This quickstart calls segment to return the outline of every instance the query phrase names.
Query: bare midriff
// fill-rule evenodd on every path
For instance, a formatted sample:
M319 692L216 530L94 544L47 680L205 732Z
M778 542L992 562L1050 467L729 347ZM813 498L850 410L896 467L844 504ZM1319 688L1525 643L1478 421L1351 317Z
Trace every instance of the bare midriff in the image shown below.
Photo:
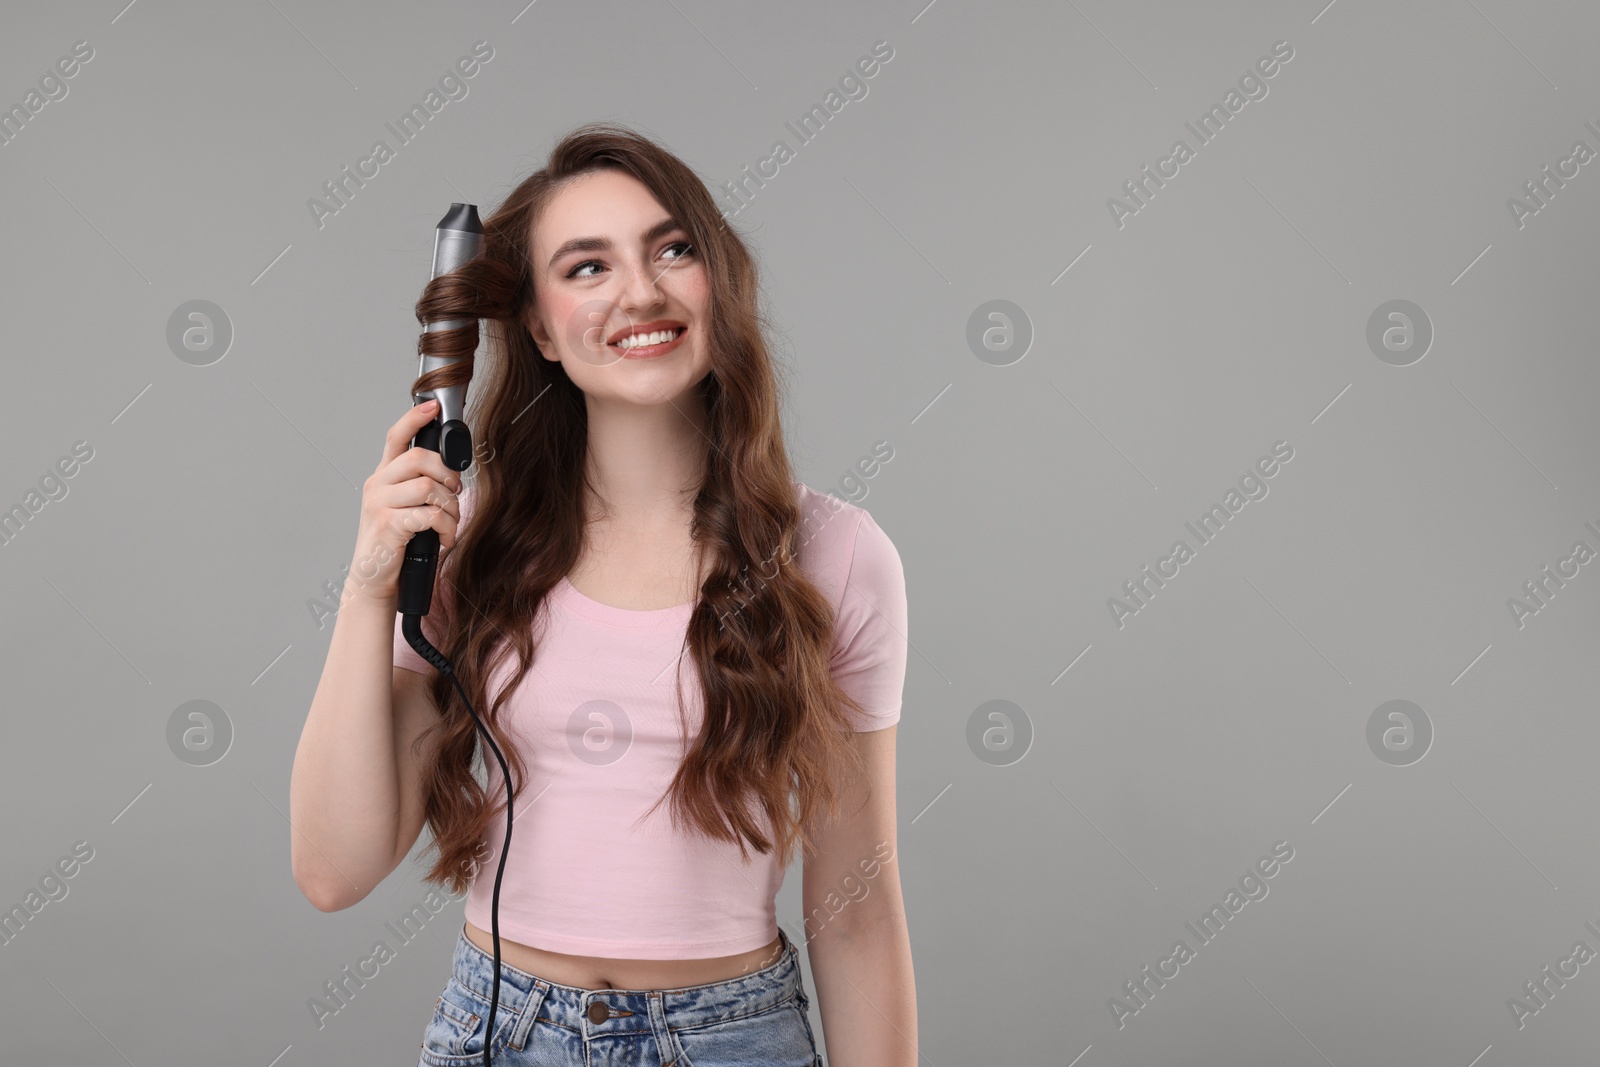
M783 943L780 935L763 947L728 956L679 960L627 959L575 955L548 951L506 939L502 934L500 941L500 962L555 984L590 990L606 989L639 990L671 989L723 981L758 971L780 961ZM490 955L494 954L494 937L488 932L467 921L463 929L469 941Z

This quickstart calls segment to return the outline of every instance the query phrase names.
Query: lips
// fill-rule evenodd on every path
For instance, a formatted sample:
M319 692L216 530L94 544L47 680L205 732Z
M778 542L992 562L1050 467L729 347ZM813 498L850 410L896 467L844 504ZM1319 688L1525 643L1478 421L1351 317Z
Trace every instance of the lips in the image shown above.
M670 333L666 340L652 344L625 348L621 348L616 345L611 345L623 359L641 360L662 357L676 349L681 343L687 332L687 327L678 327L675 334ZM663 332L670 331L672 327L664 327Z
M668 330L681 330L685 328L685 324L676 320L658 320L651 322L630 326L614 334L607 339L606 343L613 346L628 337L637 334L645 334Z

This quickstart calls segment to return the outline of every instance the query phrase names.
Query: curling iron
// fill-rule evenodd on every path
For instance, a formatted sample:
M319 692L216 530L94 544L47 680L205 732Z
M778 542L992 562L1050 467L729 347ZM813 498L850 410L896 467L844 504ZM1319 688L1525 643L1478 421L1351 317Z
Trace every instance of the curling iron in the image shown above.
M501 880L511 840L513 796L510 774L504 756L472 705L451 664L423 635L420 619L430 611L439 555L439 532L430 528L413 535L407 546L400 571L397 608L402 617L401 631L412 648L444 675L449 676L472 716L484 741L497 757L507 790L506 833L493 888L491 922L495 946L492 993L484 1038L483 1063L489 1067L500 985L500 943L498 909ZM413 445L438 452L447 468L461 472L471 464L473 449L470 430L465 421L466 383L414 392L414 405L433 399L439 401L439 412L414 436ZM432 279L450 273L474 258L480 250L484 235L475 204L454 203L436 227ZM418 376L453 364L456 357L437 356L424 351L426 334L469 328L477 333L476 318L429 321L424 327Z

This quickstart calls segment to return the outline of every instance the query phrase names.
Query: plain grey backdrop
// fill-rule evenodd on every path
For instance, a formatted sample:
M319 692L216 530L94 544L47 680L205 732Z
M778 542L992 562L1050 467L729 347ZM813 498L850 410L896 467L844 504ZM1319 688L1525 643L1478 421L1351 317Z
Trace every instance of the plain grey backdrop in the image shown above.
M428 890L409 862L355 908L322 915L297 892L289 870L289 767L333 628L315 609L352 555L360 492L417 369L415 303L428 276L434 225L453 200L491 209L573 125L613 118L661 139L702 175L756 251L790 387L784 418L799 478L867 508L898 546L908 577L911 655L898 746L899 854L918 982L920 1064L1565 1065L1600 1056L1600 854L1594 846L1600 482L1594 409L1600 96L1593 73L1600 10L1582 2L852 3L216 4L112 0L7 11L0 39L7 407L0 498L5 693L0 868L0 1060L131 1065L413 1063L463 916L456 902L403 944L389 930ZM331 1015L312 1004L380 939L396 956ZM394 155L333 213L311 206L382 138ZM442 105L403 146L387 127L433 92ZM778 902L785 929L802 937L797 865ZM494 51L470 79L440 81L480 40Z

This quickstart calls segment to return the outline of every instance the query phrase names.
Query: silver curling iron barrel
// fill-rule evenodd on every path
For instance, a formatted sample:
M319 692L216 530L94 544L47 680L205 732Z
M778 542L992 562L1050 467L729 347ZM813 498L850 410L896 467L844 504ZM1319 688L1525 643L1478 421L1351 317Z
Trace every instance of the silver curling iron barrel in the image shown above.
M414 405L433 398L439 401L439 412L414 438L413 445L438 452L447 468L461 472L471 464L473 452L471 433L464 418L468 386L464 384L413 393ZM414 535L407 547L400 574L398 613L424 617L430 609L440 544L437 531L429 528ZM447 274L474 258L481 248L483 231L475 204L454 203L436 227L432 279ZM476 325L475 320L447 319L425 323L424 333L440 332ZM454 358L421 354L418 377L455 362Z

